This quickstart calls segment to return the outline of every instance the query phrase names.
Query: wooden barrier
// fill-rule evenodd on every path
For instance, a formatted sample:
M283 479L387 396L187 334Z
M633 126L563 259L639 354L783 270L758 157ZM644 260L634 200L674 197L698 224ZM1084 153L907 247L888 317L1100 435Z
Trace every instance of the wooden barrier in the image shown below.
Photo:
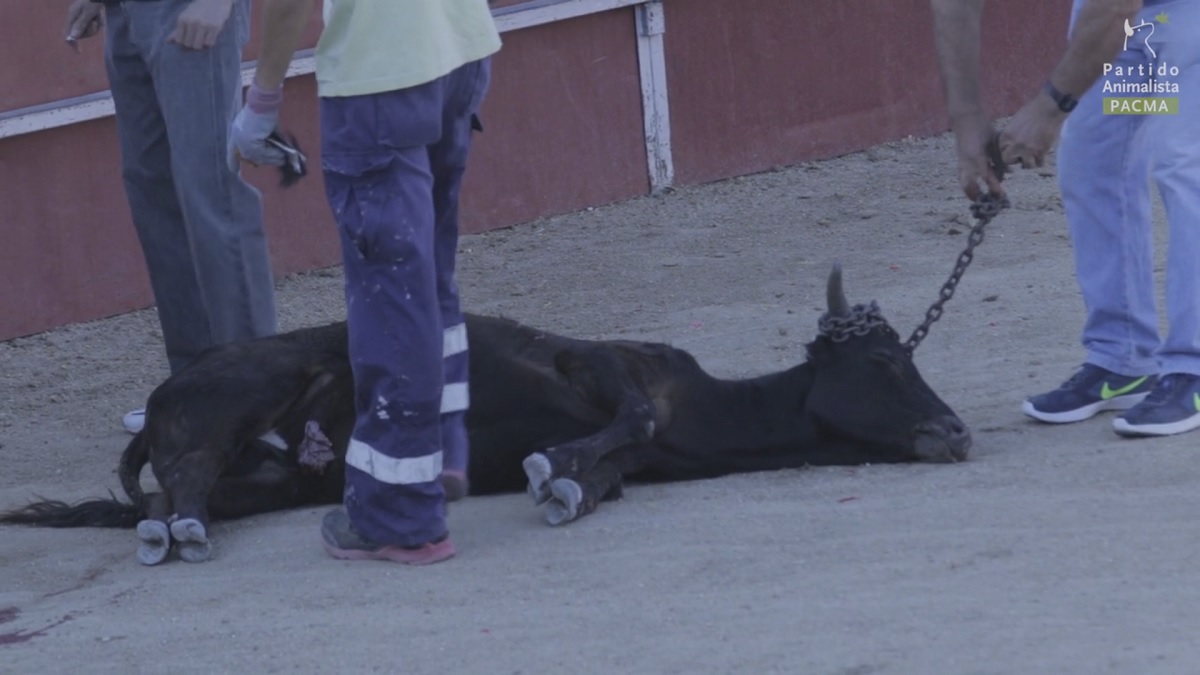
M835 3L806 0L503 0L492 7L506 44L495 60L492 88L482 113L485 129L477 138L463 194L463 230L472 233L638 196L670 185L704 182L846 153L905 136L937 134L947 128L936 67L927 0L841 0ZM21 3L18 19L0 24L0 41L23 56L21 67L5 68L0 86L0 178L4 241L0 249L0 340L147 307L153 300L121 186L117 144L102 62L102 37L83 42L77 55L62 43L64 3ZM1064 45L1068 8L1036 0L1012 0L987 6L985 85L995 114L1010 114L1041 82ZM288 192L278 189L271 170L248 169L249 178L263 191L274 273L282 275L337 263L340 259L319 171ZM300 58L287 85L283 125L298 135L315 167L320 165L312 60ZM315 17L304 46L313 45L320 26ZM257 52L256 40L245 53L251 61Z

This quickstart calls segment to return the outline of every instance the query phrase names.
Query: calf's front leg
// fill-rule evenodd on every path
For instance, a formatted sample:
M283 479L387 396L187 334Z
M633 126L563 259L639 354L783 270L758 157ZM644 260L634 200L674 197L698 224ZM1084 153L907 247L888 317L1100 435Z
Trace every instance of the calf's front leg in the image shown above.
M585 472L570 478L565 477L552 480L547 487L551 497L546 502L544 517L549 525L559 525L567 523L594 512L601 502L618 499L622 496L622 480L624 475L639 470L644 464L642 452L646 446L630 445L611 453Z
M551 498L550 484L555 478L581 475L589 471L610 452L629 445L649 442L655 433L656 408L652 400L630 377L624 364L616 353L603 347L589 347L565 350L555 357L556 369L567 377L581 394L599 408L614 411L610 424L594 434L534 453L522 461L529 483L529 492L537 505Z

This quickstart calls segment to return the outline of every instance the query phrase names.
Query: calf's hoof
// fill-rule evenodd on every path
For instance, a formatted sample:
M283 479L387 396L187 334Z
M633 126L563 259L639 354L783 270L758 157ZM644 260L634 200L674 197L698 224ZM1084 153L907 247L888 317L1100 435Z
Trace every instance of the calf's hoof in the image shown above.
M552 497L548 483L543 483L540 489L536 488L531 484L527 484L527 493L533 501L535 506L539 506L545 503Z
M528 479L528 491L536 505L540 505L550 498L550 490L549 486L553 473L552 467L548 458L543 453L534 453L523 460L523 467Z
M549 525L559 525L573 520L579 515L579 511L583 498L583 492L581 486L573 480L564 478L555 480L550 483L550 490L552 497L547 504L545 519Z
M166 523L156 520L143 520L138 523L136 531L138 538L141 542L137 551L137 558L141 564L149 566L157 565L165 560L170 550L171 544L171 536Z
M174 521L170 527L171 534L179 546L180 558L186 562L194 563L207 561L211 554L211 545L207 537L204 525L194 518L186 518Z

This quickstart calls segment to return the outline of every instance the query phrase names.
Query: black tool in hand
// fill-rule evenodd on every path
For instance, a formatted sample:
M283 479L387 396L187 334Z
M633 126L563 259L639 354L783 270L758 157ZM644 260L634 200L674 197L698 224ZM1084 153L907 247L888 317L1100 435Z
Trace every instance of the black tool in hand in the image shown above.
M290 135L285 136L277 130L265 139L267 143L280 150L285 154L285 163L280 167L281 177L280 185L285 188L290 187L307 174L306 164L308 159L301 150L294 137Z

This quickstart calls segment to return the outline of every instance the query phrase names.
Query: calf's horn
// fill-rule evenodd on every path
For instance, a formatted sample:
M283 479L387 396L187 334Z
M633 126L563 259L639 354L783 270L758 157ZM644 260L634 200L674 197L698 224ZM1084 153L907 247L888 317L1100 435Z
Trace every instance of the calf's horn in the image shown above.
M840 262L835 262L827 282L827 299L828 311L831 316L845 316L849 314L851 308L843 290L842 277L842 270Z

